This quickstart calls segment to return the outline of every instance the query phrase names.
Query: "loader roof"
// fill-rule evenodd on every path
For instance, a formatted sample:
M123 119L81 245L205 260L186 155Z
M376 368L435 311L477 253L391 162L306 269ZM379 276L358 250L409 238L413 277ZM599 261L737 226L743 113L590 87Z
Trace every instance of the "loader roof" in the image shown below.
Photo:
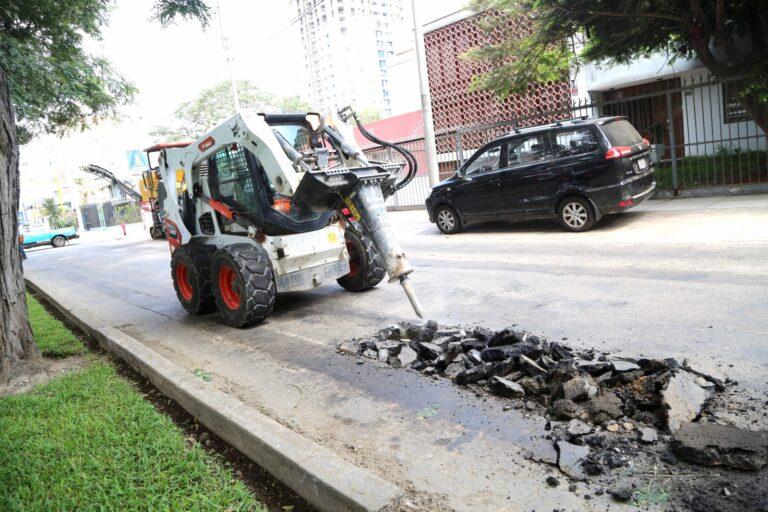
M159 151L163 149L176 148L183 148L188 146L193 143L189 141L179 141L181 142L162 143L158 143L143 150L146 152L150 152Z

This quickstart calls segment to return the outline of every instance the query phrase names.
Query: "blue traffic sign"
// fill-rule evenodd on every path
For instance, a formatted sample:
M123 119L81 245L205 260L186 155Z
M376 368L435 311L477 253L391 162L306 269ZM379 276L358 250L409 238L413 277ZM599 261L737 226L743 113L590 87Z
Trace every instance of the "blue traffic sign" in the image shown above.
M132 170L136 169L140 170L144 170L148 168L148 164L147 157L145 153L139 150L127 150L126 153L128 161L128 167Z

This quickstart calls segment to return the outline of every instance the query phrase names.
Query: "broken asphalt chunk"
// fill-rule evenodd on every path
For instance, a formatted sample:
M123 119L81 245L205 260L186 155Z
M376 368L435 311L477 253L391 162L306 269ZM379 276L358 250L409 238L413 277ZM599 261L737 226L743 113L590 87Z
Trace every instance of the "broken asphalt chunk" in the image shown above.
M578 405L572 401L567 399L561 399L553 401L548 410L549 414L555 419L562 420L569 420L578 417L582 411Z
M575 437L586 435L592 433L594 429L590 426L582 421L577 419L573 419L567 424L566 430L570 436Z
M621 360L615 360L610 362L614 372L617 373L623 373L633 371L640 370L640 366L634 362Z
M581 445L577 445L564 441L557 441L557 450L559 455L558 460L558 466L564 473L572 478L579 480L585 480L587 476L581 464L589 455L590 451L589 447Z
M419 342L418 345L419 351L419 355L425 359L434 360L438 358L442 353L442 349L438 345L428 342Z
M525 391L523 387L515 382L498 376L494 376L489 379L489 387L490 391L497 395L509 398L520 397L525 396Z
M403 346L398 355L397 358L401 366L406 367L412 363L417 360L418 356L416 352L411 347L407 346Z
M616 419L622 416L622 402L616 394L610 391L601 391L587 403L587 409L592 419L595 424L601 424L611 419Z
M649 427L645 427L638 430L639 439L642 443L647 444L655 443L658 439L658 432L654 429Z
M768 464L768 431L751 431L735 427L708 423L682 423L675 433L672 442L673 451L679 456L684 459L698 464L710 466L727 466L747 470L758 470Z
M673 433L677 431L683 423L692 421L698 417L702 407L711 394L696 383L694 375L686 371L681 371L676 372L670 379L661 393L666 412L668 428Z
M598 394L598 385L591 376L585 375L580 375L569 380L563 384L563 393L565 398L576 402L587 400Z

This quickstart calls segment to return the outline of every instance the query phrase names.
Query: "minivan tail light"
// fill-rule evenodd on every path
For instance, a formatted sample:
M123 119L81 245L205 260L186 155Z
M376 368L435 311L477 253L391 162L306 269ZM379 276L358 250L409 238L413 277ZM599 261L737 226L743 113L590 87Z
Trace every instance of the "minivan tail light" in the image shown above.
M613 146L606 152L605 157L606 160L623 158L631 155L632 151L631 147L625 146Z

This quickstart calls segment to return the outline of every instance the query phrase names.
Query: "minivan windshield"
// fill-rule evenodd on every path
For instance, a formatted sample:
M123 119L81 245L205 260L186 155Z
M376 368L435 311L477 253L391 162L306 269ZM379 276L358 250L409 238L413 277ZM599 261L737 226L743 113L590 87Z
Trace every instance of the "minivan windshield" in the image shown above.
M626 120L617 120L605 124L601 126L601 129L608 139L612 146L633 146L642 142L642 137L632 125L631 123Z

